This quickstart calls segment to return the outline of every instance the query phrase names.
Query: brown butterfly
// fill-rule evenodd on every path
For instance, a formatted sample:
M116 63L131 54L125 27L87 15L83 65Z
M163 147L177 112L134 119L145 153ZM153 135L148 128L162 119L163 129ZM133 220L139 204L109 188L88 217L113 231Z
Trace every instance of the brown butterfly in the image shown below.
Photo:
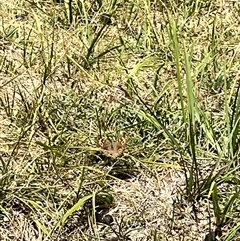
M99 145L102 149L103 154L108 157L114 158L114 159L121 155L122 154L127 142L128 138L127 136L122 138L117 141L113 142L111 142L108 140L104 139L100 139L98 142Z

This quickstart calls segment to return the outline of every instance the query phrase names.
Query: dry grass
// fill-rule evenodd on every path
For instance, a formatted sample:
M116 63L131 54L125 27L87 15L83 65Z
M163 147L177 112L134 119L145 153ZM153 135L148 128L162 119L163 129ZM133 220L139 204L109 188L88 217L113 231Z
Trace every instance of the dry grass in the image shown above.
M18 1L0 1L1 24L0 29L0 78L0 240L7 240L144 240L203 240L210 233L221 230L221 240L239 240L238 208L239 176L238 164L239 154L239 52L239 1L104 1ZM122 155L114 159L105 156L98 144L99 138L108 138L112 143L126 135L130 137Z

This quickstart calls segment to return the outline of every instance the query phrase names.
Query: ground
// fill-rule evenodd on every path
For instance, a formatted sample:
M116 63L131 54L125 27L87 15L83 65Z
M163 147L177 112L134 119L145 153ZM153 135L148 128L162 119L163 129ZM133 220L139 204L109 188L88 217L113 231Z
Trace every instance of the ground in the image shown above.
M47 1L0 1L0 58L1 62L0 87L0 240L25 240L137 240L240 240L239 227L239 169L240 123L239 38L240 34L239 19L240 2L236 1L146 1L77 1Z

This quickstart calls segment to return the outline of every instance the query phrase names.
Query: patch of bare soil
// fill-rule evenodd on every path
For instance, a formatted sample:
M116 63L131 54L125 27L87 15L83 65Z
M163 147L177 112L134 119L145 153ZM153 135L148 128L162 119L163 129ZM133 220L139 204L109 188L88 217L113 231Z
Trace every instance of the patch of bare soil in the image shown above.
M130 240L134 241L143 240L151 240L155 233L157 240L204 240L204 238L209 231L209 220L214 220L212 215L209 214L207 202L198 202L195 206L195 211L190 204L184 203L179 191L184 181L184 176L181 171L171 170L161 170L158 174L158 178L145 171L141 171L140 175L127 181L120 180L114 181L112 187L115 193L115 200L116 206L108 212L114 217L114 222L109 226L99 225L99 231L106 234L103 240ZM115 236L122 237L119 239Z

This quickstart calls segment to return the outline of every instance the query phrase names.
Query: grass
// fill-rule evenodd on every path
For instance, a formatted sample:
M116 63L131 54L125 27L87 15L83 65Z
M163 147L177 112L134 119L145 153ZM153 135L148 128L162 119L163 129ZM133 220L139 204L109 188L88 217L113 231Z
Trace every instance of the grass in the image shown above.
M183 240L239 240L239 163L240 130L239 34L238 19L240 6L237 1L159 1L124 1L120 0L96 1L23 1L0 1L1 24L0 29L0 76L0 178L0 240ZM102 138L108 145L108 150L124 148L115 159L107 156L99 143ZM123 137L129 137L124 147L117 143Z

